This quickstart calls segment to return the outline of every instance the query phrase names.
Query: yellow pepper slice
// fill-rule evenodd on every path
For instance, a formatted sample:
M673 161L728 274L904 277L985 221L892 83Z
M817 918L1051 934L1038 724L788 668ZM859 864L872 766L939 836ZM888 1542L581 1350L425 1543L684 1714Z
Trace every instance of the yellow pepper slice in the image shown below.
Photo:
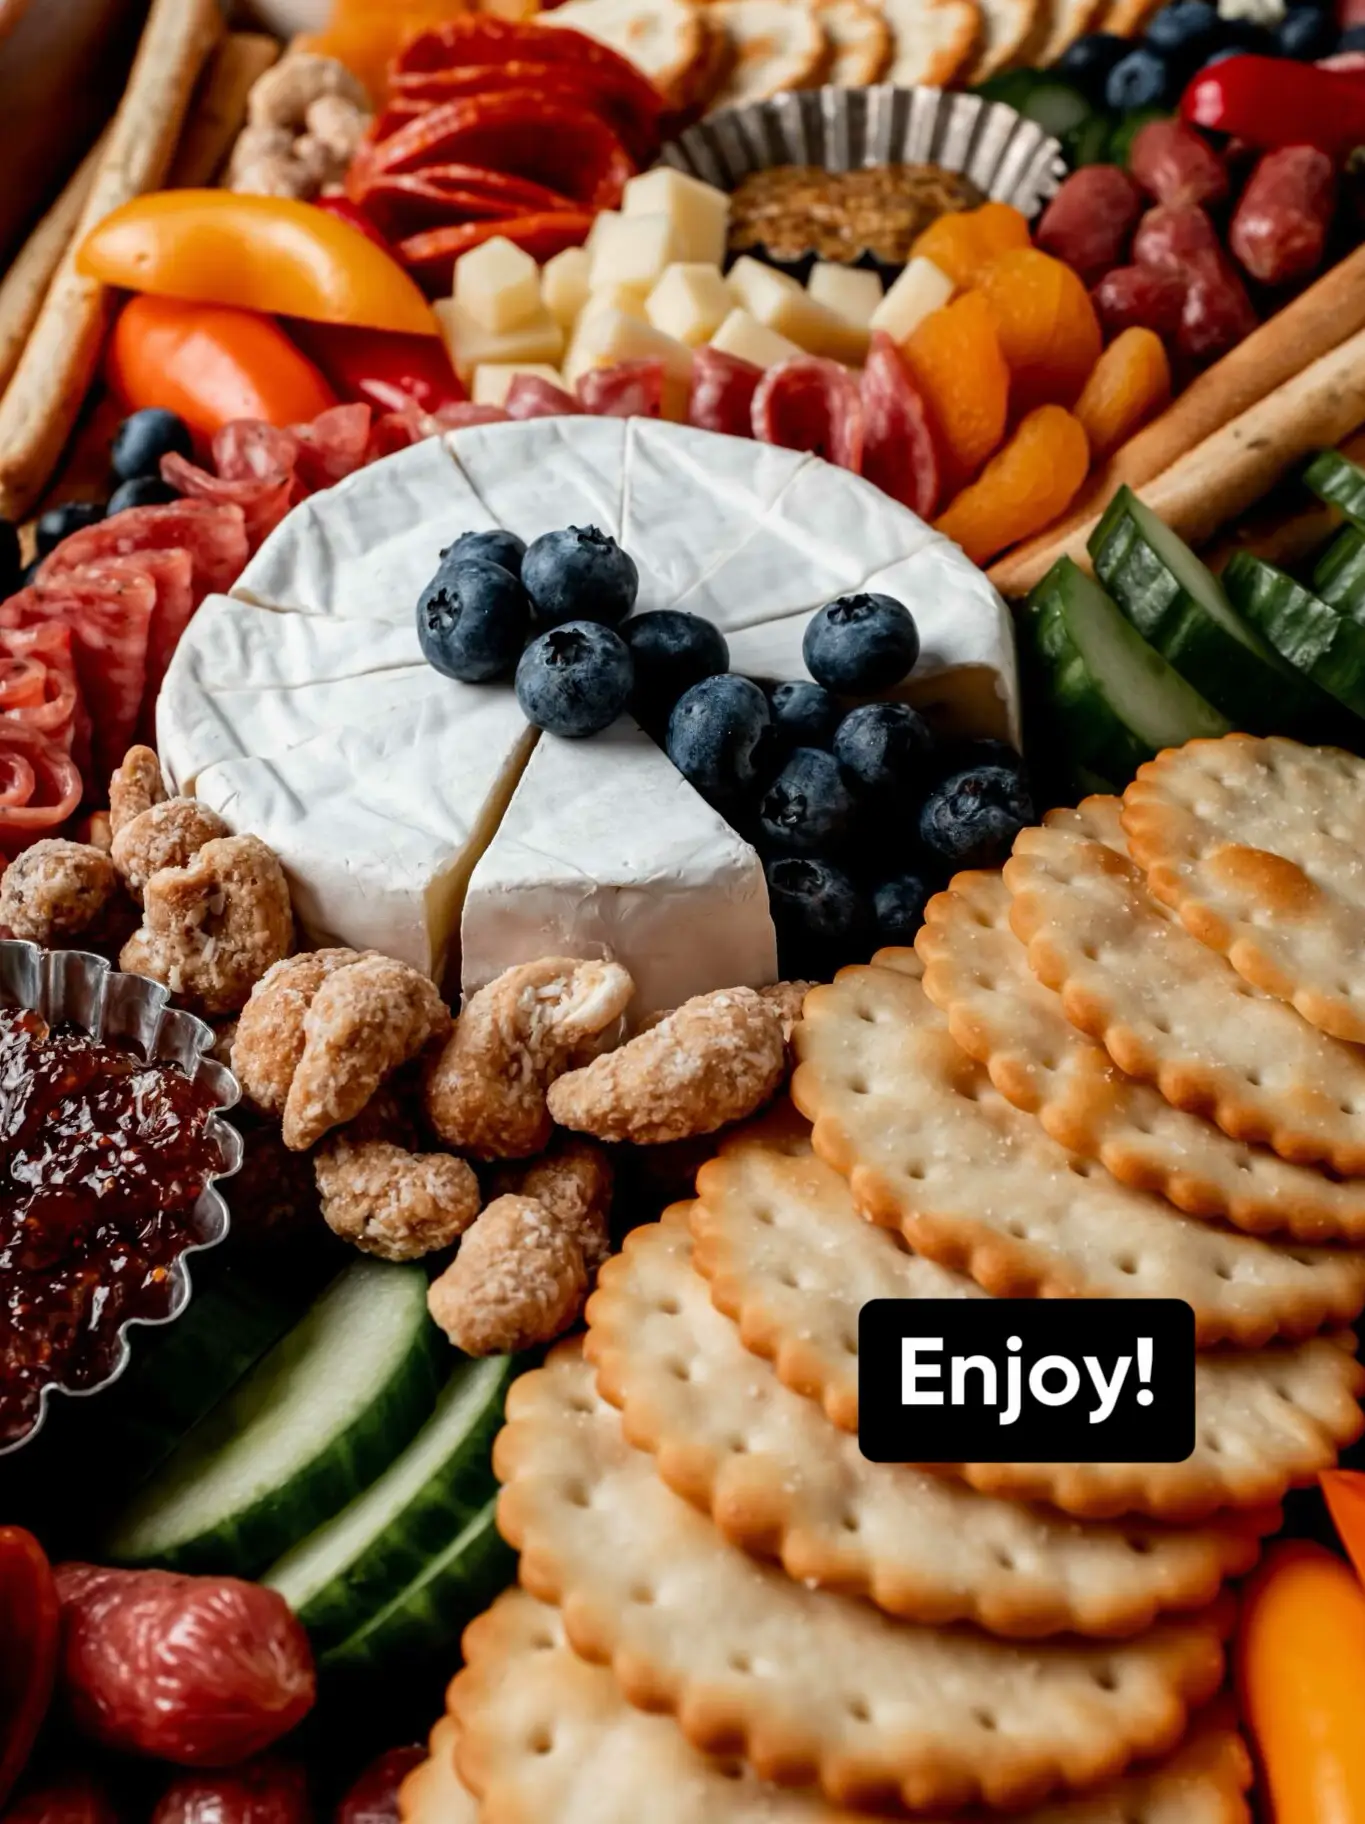
M92 229L77 252L80 272L114 287L199 302L229 305L265 313L414 334L439 334L439 326L419 287L394 259L361 231L323 209L297 200L204 189L184 189L145 194L111 213Z

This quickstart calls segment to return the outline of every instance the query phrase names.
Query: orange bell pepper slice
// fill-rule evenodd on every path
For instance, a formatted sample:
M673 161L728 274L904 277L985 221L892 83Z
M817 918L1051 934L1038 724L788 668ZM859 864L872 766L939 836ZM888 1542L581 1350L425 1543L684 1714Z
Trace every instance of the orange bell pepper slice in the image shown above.
M1266 1824L1365 1824L1365 1730L1361 1725L1361 1695L1365 1690L1365 1590L1349 1566L1319 1545L1288 1540L1272 1547L1246 1587L1236 1642L1237 1683L1242 1710L1260 1760L1267 1800Z
M421 290L386 251L337 215L298 200L186 188L143 195L109 214L91 230L77 252L78 269L87 276L128 290L318 321L413 334L439 334L438 324Z
M1365 1472L1336 1469L1322 1472L1319 1478L1325 1500L1338 1535L1359 1577L1365 1582Z

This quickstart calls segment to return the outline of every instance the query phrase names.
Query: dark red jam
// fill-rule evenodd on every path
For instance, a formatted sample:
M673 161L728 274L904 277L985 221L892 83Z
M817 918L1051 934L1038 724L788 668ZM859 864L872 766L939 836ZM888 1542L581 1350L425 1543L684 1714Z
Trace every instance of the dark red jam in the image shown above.
M214 1099L172 1063L150 1063L71 1030L52 1030L32 1011L0 1009L0 1447L22 1436L35 1422L41 1390L52 1383L75 1389L96 1385L110 1374L119 1353L119 1329L128 1319L165 1317L173 1295L171 1265L197 1237L194 1209L206 1182L222 1166L218 1144L209 1131Z

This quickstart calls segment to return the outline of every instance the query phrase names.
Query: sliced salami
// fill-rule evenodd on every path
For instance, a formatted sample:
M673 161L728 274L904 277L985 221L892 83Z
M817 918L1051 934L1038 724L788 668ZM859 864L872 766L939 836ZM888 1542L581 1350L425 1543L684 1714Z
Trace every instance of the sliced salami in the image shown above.
M227 424L214 435L212 450L213 470L206 469L173 451L161 458L161 478L187 497L238 506L242 510L248 541L254 549L285 516L292 504L299 445L292 432L253 420L240 420Z
M514 376L509 386L505 401L507 417L517 420L581 413L584 409L575 396L541 376L530 374L519 374Z
M781 362L767 370L756 389L752 400L752 432L759 440L783 447L811 452L856 473L861 472L864 436L863 408L857 382L845 367L832 360L800 355Z
M68 626L54 622L23 629L0 629L0 715L36 730L81 761L75 753L77 722L82 711Z
M189 551L193 567L196 603L209 593L227 591L245 565L249 552L243 512L236 504L190 499L159 506L135 507L70 535L44 560L37 579L45 584L100 558L179 547Z
M153 716L156 698L172 656L197 606L193 587L192 561L188 552L179 547L107 559L89 567L92 573L129 576L140 573L149 577L156 591L148 642L144 699L139 722L139 737L154 747Z
M13 720L0 720L0 851L11 856L38 839L59 829L73 815L81 800L83 786L79 770L67 750L38 731Z
M329 408L310 422L289 427L296 444L296 481L307 491L327 488L344 479L366 463L373 417L372 407L364 403L348 403Z
M864 426L862 473L888 495L925 519L932 517L940 487L939 467L925 405L890 336L875 331L862 376L860 389Z
M665 368L657 357L623 361L611 366L592 369L579 377L576 390L583 409L590 414L623 417L661 417Z
M709 346L696 348L693 359L688 412L689 423L698 428L746 438L753 436L753 398L764 371L755 364Z

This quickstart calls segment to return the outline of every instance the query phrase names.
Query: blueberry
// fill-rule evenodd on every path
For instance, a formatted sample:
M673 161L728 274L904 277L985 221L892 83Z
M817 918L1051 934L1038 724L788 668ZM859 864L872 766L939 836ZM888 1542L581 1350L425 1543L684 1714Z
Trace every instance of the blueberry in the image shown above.
M536 617L542 624L557 625L574 619L615 625L624 620L634 605L638 589L638 571L633 561L612 538L593 527L570 527L541 535L527 550L522 561L521 578L532 600Z
M874 892L872 902L873 925L876 943L886 945L911 945L923 921L924 911L931 891L919 875L907 873L884 882Z
M1056 74L1074 83L1093 100L1100 101L1109 72L1131 47L1130 41L1115 34L1104 32L1093 32L1076 39L1057 62Z
M416 616L420 648L426 661L442 674L472 685L511 675L523 650L530 624L530 603L519 581L501 566L483 559L472 558L461 561L444 560L418 600Z
M160 408L148 408L132 414L118 426L111 449L111 464L114 474L120 481L159 476L161 456L175 451L188 459L193 453L192 437L188 427L177 414Z
M632 707L638 719L649 725L665 718L679 697L702 679L728 671L729 648L718 628L705 618L679 610L665 609L630 617L620 631L632 655L635 671L635 689Z
M1335 49L1337 53L1365 51L1365 24L1357 24L1346 27L1337 37Z
M762 690L748 679L726 672L693 685L674 706L668 722L666 750L675 767L708 801L724 805L751 791L756 786L771 731L770 713Z
M849 875L840 868L822 859L788 857L769 862L766 871L770 906L787 966L794 962L798 965L837 949L847 950L863 933L867 919L867 907Z
M927 724L916 711L904 704L877 702L856 707L843 720L834 734L833 753L864 789L878 794L912 785L923 771L932 747L932 738Z
M1173 70L1157 51L1140 46L1133 49L1114 66L1105 84L1105 103L1113 111L1120 112L1164 106L1170 101L1177 86Z
M522 711L533 726L564 738L581 738L600 732L618 718L630 697L634 673L628 649L617 633L595 621L572 621L550 629L527 646L516 668L515 689Z
M955 868L986 868L1003 864L1020 829L1034 821L1034 811L1028 791L1018 772L1006 766L980 765L951 775L929 794L920 810L919 827L920 842Z
M1330 15L1314 8L1302 7L1288 13L1275 32L1276 48L1282 57L1312 62L1330 55L1334 50L1337 36L1335 24Z
M8 519L0 518L0 600L16 592L21 585L22 566L18 528Z
M821 608L808 625L803 640L803 657L813 679L828 689L846 695L871 695L898 684L912 669L919 655L919 635L913 617L901 603L883 594L860 594L843 597Z
M858 805L837 759L821 749L799 747L791 754L761 800L759 810L760 829L771 851L793 854L829 854L842 846L850 831Z
M771 691L770 699L774 728L780 743L785 747L828 747L839 720L840 710L837 700L821 686L807 680L795 680L778 684Z
M1208 0L1173 0L1153 14L1143 37L1147 47L1190 64L1196 63L1219 41L1221 24L1216 6Z
M49 509L40 516L36 525L36 546L39 558L46 556L64 539L80 529L99 522L105 517L105 507L99 503L83 502L65 502Z
M475 558L496 564L516 577L520 577L522 560L527 548L524 540L504 529L464 532L448 546L440 551L442 561L461 562Z
M109 497L106 510L108 517L132 508L167 504L179 497L175 489L157 477L138 477L120 484Z

